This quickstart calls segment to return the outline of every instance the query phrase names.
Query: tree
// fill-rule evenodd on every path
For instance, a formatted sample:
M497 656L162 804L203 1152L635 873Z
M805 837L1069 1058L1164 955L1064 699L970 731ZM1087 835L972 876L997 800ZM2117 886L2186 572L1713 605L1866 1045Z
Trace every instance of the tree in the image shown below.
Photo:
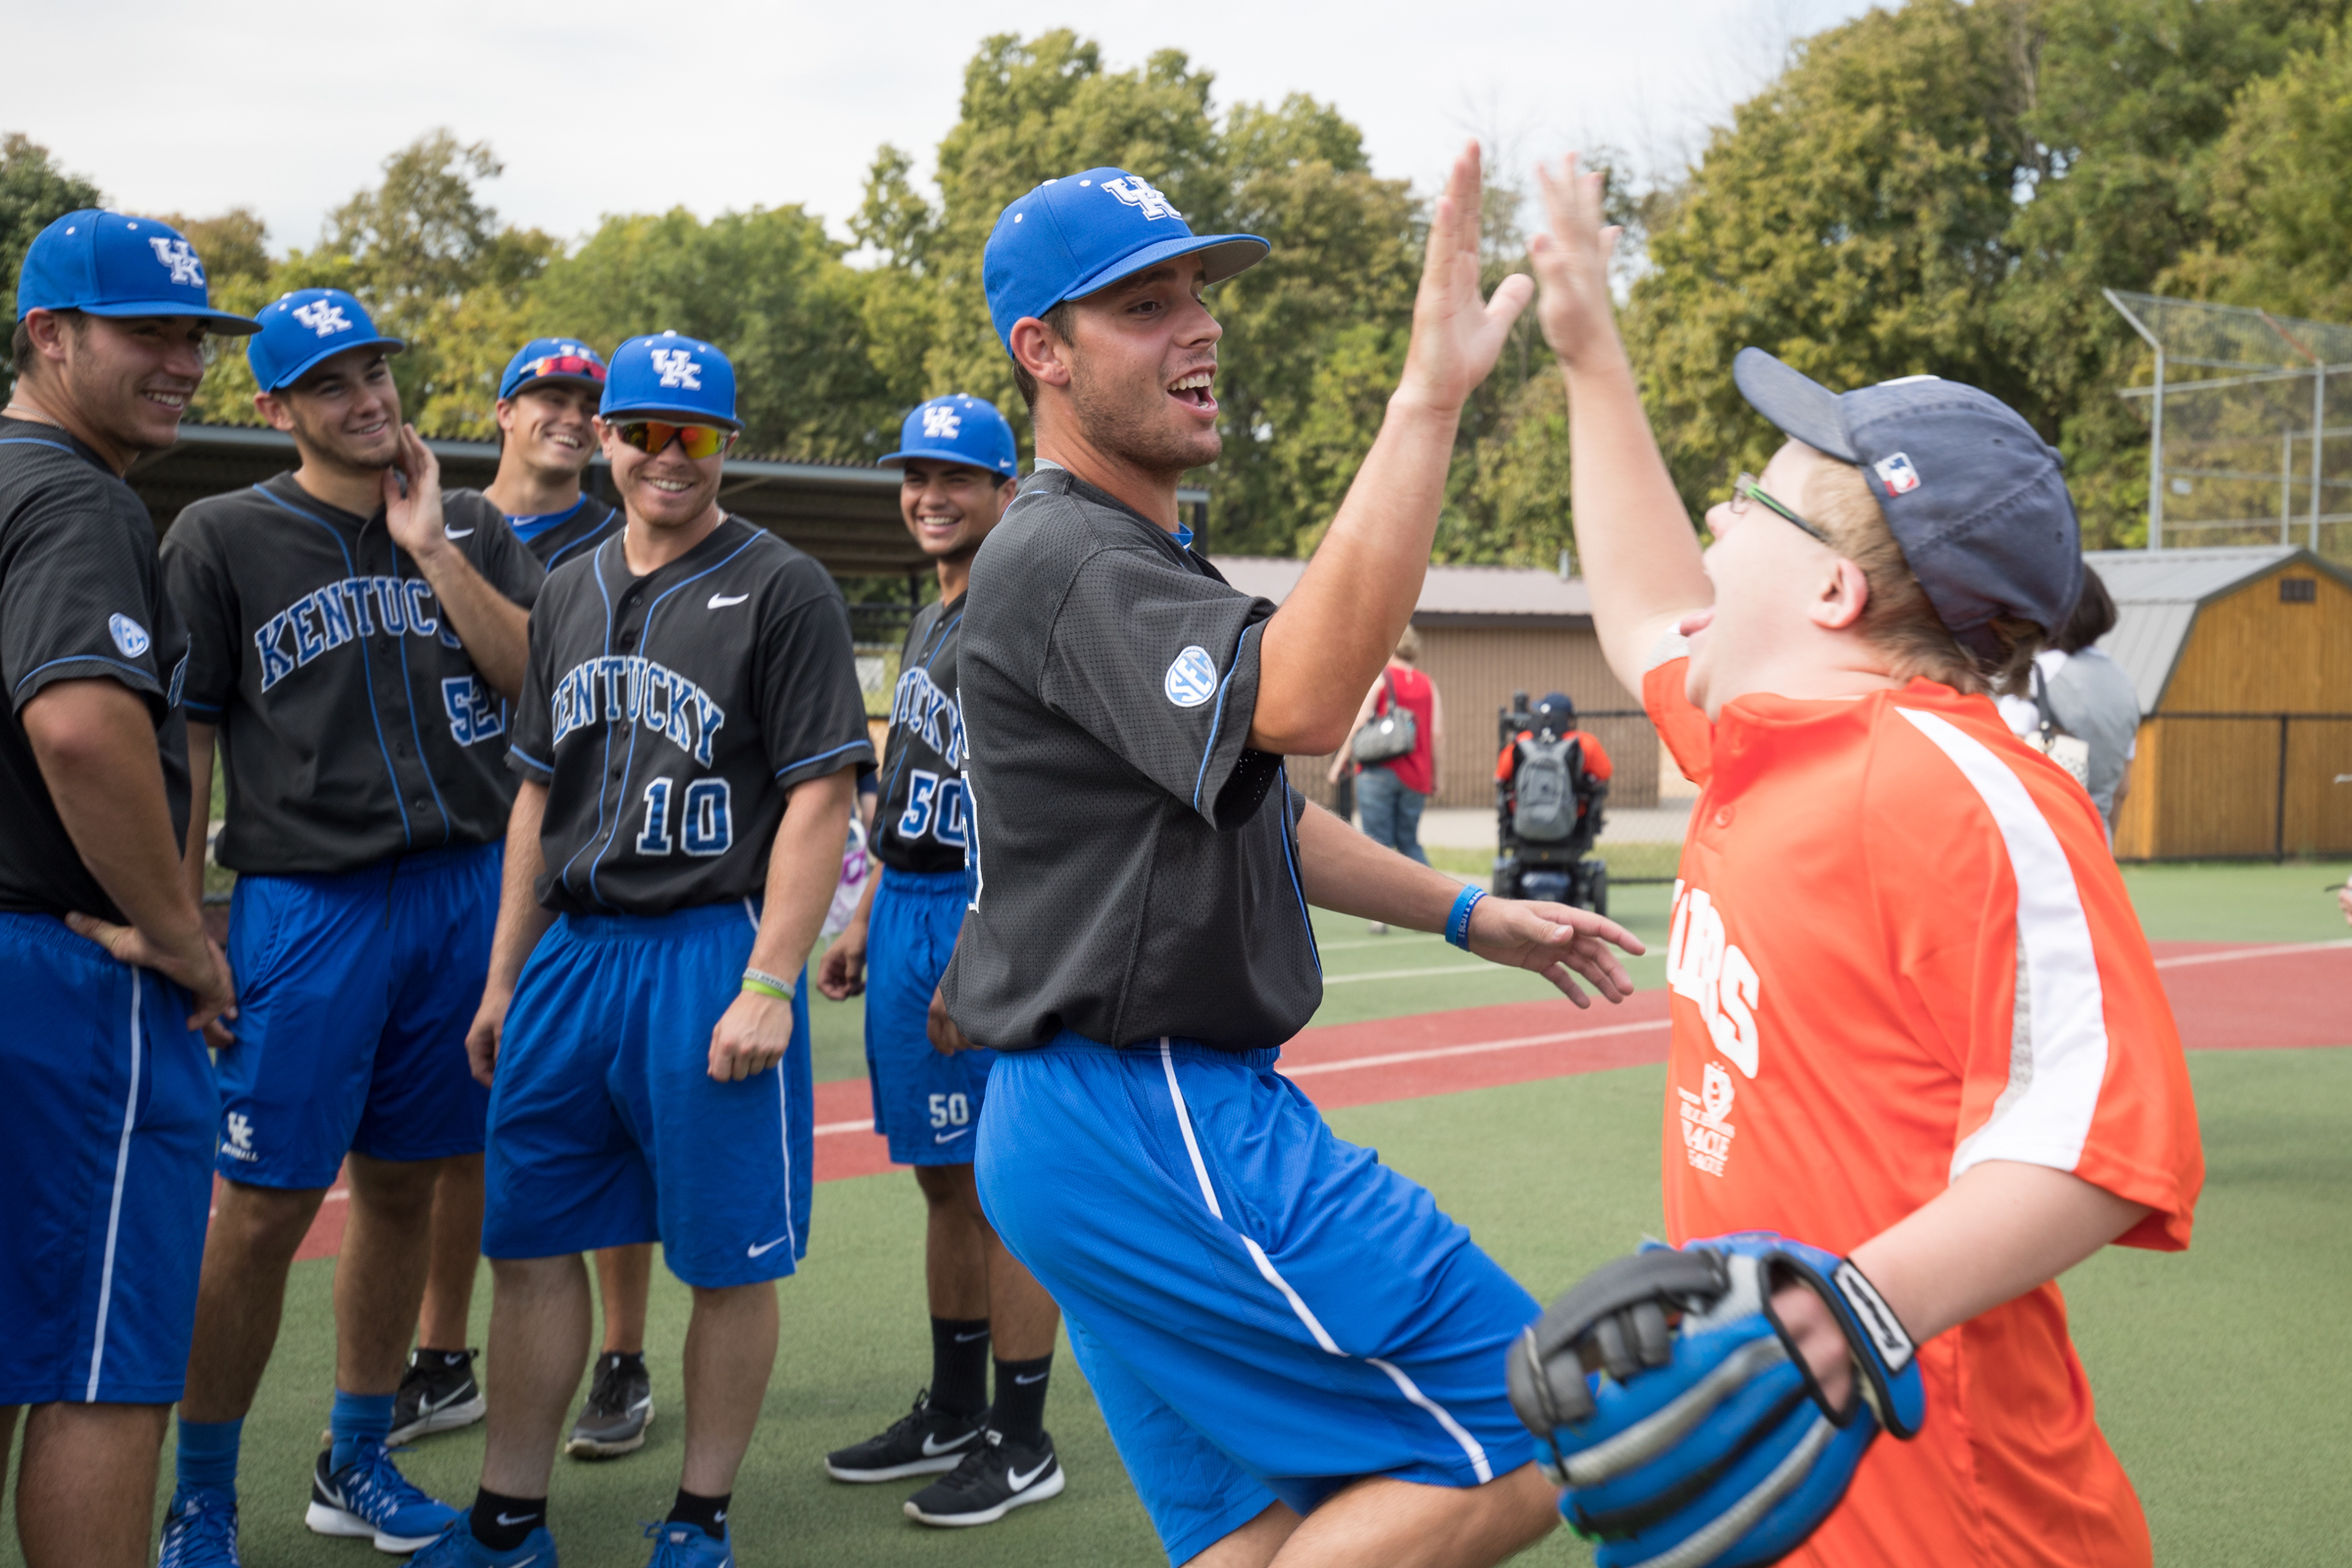
M16 285L24 257L32 240L54 220L77 209L104 205L99 189L86 178L66 172L56 165L49 151L19 132L0 134L0 303L5 303L7 323L16 321ZM5 341L0 341L0 397L13 385L14 367Z

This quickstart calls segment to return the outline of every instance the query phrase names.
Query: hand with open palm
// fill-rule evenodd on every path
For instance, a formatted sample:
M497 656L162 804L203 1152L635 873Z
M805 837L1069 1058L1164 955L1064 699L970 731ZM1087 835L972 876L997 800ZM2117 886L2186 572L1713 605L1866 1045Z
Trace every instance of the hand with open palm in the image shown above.
M1407 358L1396 396L1444 413L1455 413L1491 371L1516 319L1535 294L1534 281L1517 273L1503 279L1490 300L1482 297L1480 283L1481 158L1475 142L1456 160L1431 221Z

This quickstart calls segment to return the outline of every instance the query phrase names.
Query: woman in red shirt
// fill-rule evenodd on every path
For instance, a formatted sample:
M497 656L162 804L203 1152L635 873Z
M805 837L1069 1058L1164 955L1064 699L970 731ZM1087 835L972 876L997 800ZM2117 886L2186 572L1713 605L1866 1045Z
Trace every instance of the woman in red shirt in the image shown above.
M1431 678L1416 667L1420 647L1417 631L1408 624L1382 674L1365 696L1350 729L1350 736L1393 706L1411 712L1416 729L1412 751L1385 761L1357 766L1356 795L1362 831L1375 841L1426 865L1429 859L1418 842L1418 823L1435 787L1435 755L1443 723L1442 704ZM1328 776L1335 785L1353 762L1348 748L1336 756ZM1385 926L1375 921L1373 930L1385 933Z

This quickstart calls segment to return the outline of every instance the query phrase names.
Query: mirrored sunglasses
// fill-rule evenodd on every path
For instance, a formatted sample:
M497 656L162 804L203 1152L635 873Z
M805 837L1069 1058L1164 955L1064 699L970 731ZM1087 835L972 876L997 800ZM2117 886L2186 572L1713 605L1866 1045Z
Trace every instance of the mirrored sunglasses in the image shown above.
M735 439L734 432L704 424L675 423L656 420L632 420L615 423L614 429L624 444L650 455L659 455L676 440L687 459L701 461L722 453Z

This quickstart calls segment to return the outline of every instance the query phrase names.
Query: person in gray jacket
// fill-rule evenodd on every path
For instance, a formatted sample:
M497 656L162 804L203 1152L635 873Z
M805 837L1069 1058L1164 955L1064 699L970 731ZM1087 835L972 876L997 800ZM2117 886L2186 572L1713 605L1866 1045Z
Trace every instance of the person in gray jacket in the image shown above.
M2135 687L2120 666L2094 645L2114 628L2118 617L2115 604L2095 570L2085 565L2082 589L2071 617L2049 648L2036 657L2029 692L2000 699L2000 709L2017 734L2031 739L2043 725L2042 704L2059 730L2083 742L2088 750L2084 786L2108 823L2110 839L2128 787L2141 714Z

